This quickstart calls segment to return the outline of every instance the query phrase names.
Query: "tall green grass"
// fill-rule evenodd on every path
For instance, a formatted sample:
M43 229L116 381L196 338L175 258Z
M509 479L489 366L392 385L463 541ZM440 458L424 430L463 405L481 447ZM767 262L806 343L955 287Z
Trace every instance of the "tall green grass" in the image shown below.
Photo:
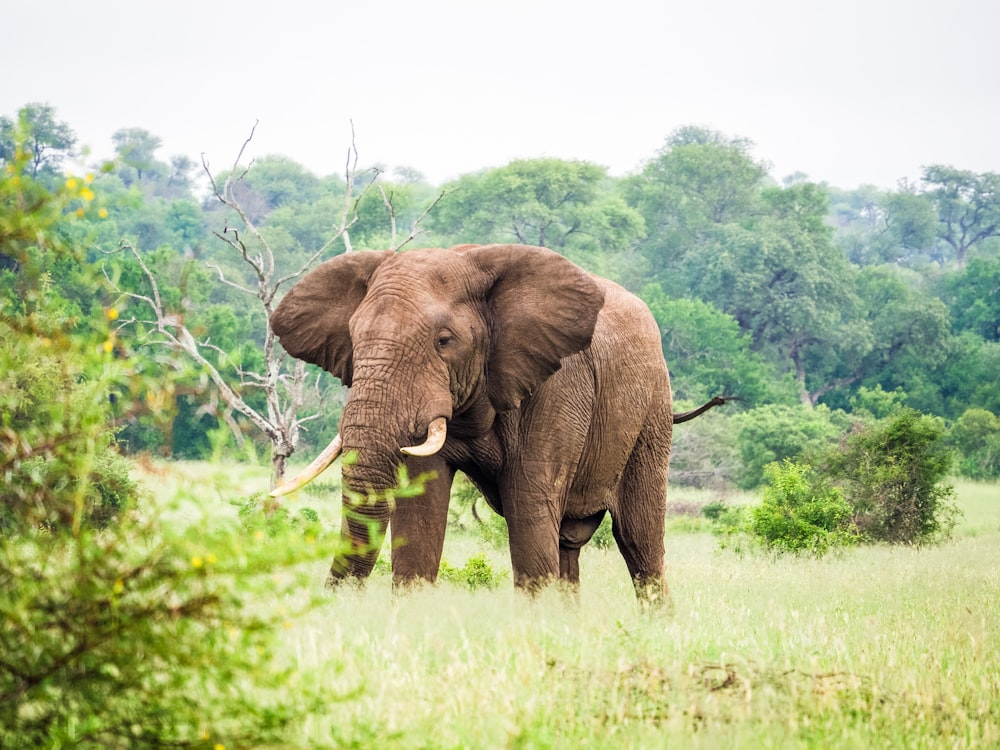
M322 593L326 563L311 564L301 602L321 592L322 604L284 623L282 658L309 683L320 685L330 699L325 711L311 712L287 737L288 746L439 748L878 747L997 747L1000 738L1000 486L959 483L959 500L966 514L952 543L930 548L863 547L825 558L739 556L719 549L710 533L668 533L668 573L676 609L673 618L639 612L623 562L616 550L583 549L579 598L551 589L532 600L510 589L471 591L445 583L395 598L387 572L376 574L365 587ZM444 555L456 566L480 551L473 534L449 534ZM254 606L301 611L294 596L277 596ZM221 520L228 506L208 492L206 514ZM324 514L334 511L335 497L301 499ZM498 569L509 566L505 551L486 550Z

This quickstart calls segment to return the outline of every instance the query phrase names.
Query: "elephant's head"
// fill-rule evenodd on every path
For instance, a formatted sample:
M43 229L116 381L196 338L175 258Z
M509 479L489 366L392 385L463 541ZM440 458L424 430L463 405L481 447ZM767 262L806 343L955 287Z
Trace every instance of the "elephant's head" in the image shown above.
M560 367L560 360L589 346L604 293L591 277L555 252L535 247L499 245L389 252L357 252L335 257L310 272L285 296L270 319L274 331L289 354L324 367L352 389L339 426L343 451L356 451L356 462L345 470L345 485L356 492L381 491L394 485L402 451L429 456L442 448L449 432L453 439L472 438L489 430L497 413L511 410Z

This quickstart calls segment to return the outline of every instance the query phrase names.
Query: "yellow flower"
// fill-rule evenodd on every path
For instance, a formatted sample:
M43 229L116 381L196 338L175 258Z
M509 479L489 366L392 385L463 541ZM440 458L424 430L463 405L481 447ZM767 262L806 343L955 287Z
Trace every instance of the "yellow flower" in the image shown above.
M88 188L84 188L80 194L83 199L88 202L93 200L95 196L92 190Z
M203 559L199 556L192 556L191 561L192 567L197 568L201 568L204 563Z
M84 178L84 183L89 184L94 180L94 176L93 173L87 173Z
M84 209L82 208L78 208L75 212L76 216L80 218L82 218L85 214Z
M109 320L115 320L119 317L119 313L116 308L112 307L107 310L106 314Z
M71 191L76 189L77 183L76 179L71 177L72 178L67 179L65 183L65 187Z
M217 558L215 554L211 553L209 553L206 557L207 562L210 564L214 564L217 562Z
M98 211L98 216L103 219L108 217L108 213L107 209L102 207Z
M114 594L121 594L124 589L124 585L122 579L118 579L114 583L113 588Z
M216 743L214 746L214 750L225 750L225 746L221 743Z
M110 353L113 351L114 347L113 341L109 339L103 343L102 348L105 353Z

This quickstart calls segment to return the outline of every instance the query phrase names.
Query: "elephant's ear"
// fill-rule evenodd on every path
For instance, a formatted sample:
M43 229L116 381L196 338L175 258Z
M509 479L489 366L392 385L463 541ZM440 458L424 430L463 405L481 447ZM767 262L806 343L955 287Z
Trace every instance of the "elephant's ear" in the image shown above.
M490 327L491 348L487 368L487 382L490 399L497 411L513 409L543 381L560 368L562 358L581 351L590 345L598 314L604 303L604 292L591 276L559 254L543 248L511 245L497 245L464 249L460 252L483 271L487 280L484 293Z
M376 268L393 253L389 252L354 252L342 255L322 263L302 278L284 297L270 318L271 327L288 353L297 358L319 365L341 380L347 386L351 385L353 365L353 350L349 330L349 320L367 293L369 279Z

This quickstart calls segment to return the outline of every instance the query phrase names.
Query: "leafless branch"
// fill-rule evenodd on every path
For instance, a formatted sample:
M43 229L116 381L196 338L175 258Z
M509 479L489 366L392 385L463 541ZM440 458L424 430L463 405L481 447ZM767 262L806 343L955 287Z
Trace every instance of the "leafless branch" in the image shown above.
M301 426L321 415L297 416L306 401L307 390L320 397L320 377L308 383L305 362L289 358L280 347L269 324L264 331L263 372L246 371L228 359L227 353L208 339L197 341L184 323L183 315L167 311L154 274L133 244L125 242L118 251L127 251L139 266L150 291L118 290L122 295L150 312L150 316L135 316L119 323L119 327L143 325L154 342L183 353L200 367L216 388L205 408L228 424L240 445L245 437L235 415L242 414L272 442L272 483L280 481L287 457L295 451ZM204 153L200 159L215 199L236 216L233 227L228 221L221 231L213 232L251 271L257 282L229 279L219 263L207 264L222 284L258 300L268 320L280 288L306 274L329 253L337 242L342 240L346 252L352 252L350 231L359 220L359 205L371 189L378 189L389 212L393 250L415 239L420 223L445 195L443 191L414 223L407 237L397 246L396 212L390 195L379 182L381 172L376 168L358 191L358 155L353 121L344 170L345 182L343 204L327 239L297 267L281 276L277 275L274 251L240 200L238 187L248 175L254 162L241 166L257 127L255 122L223 181L214 176ZM233 368L240 389L259 388L265 392L266 414L251 407L231 384L212 360Z
M422 231L420 227L422 222L429 214L448 193L450 191L442 190L438 196L429 204L413 223L409 233L405 239L397 246L392 247L391 249L398 251L416 238ZM395 232L393 232L393 241L395 241Z

